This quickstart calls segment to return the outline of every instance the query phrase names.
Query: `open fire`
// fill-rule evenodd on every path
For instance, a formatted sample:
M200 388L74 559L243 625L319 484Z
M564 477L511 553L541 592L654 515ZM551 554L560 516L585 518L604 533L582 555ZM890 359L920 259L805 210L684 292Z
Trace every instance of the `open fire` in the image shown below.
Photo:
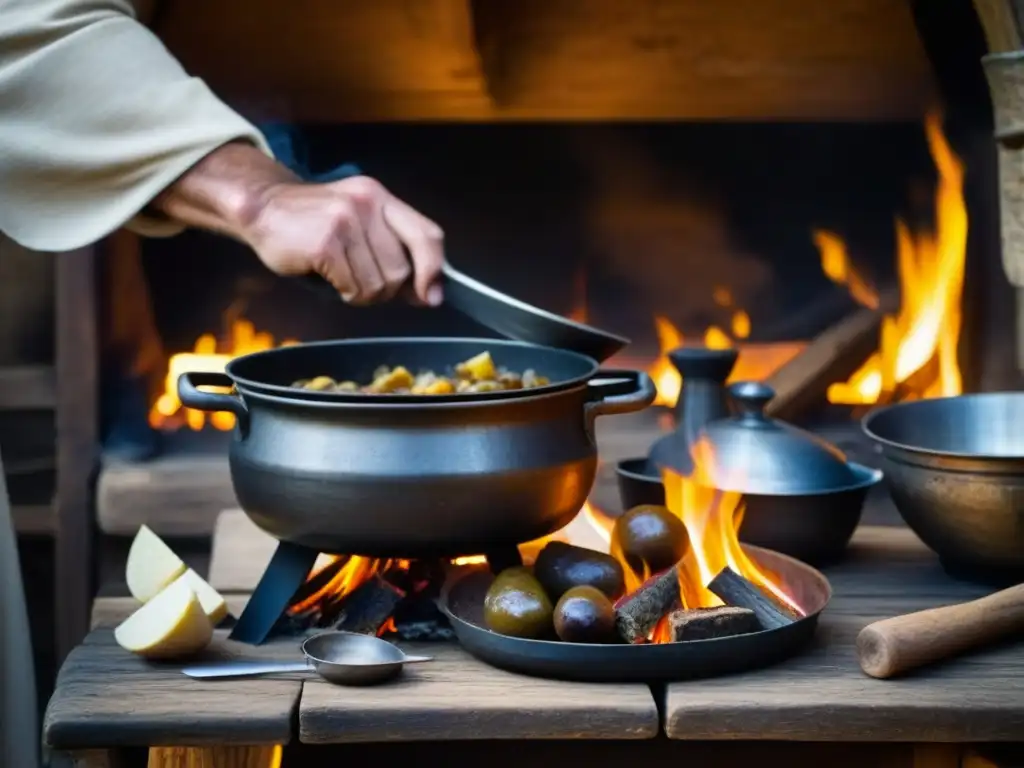
M236 422L233 414L221 412L210 413L184 408L177 395L177 382L181 374L187 372L223 372L227 364L235 357L298 343L294 340L285 340L278 346L271 334L257 330L252 322L240 316L237 311L229 310L225 315L226 334L220 338L211 333L203 334L197 339L191 352L173 354L169 360L163 390L152 405L149 415L150 426L157 429L173 429L183 425L198 432L208 423L217 430L226 431L232 430Z
M677 640L680 624L708 610L729 606L734 614L707 614L716 618L754 619L748 605L738 609L725 590L738 588L762 610L773 612L787 622L799 618L803 612L779 577L754 561L739 543L738 532L742 517L741 494L716 491L710 482L716 476L713 447L704 439L693 448L694 472L686 477L668 471L665 475L667 509L682 522L690 539L686 554L675 567L658 573L633 568L614 534L614 523L588 502L580 516L598 533L606 548L622 565L626 580L626 594L616 605L632 629L627 641L663 643ZM331 627L383 636L393 633L406 640L451 638L452 632L434 603L445 581L462 566L483 564L483 556L464 557L448 562L436 562L321 556L279 625L279 631L294 632ZM520 547L524 563L529 564L549 541L572 541L566 530ZM761 624L747 623L743 632L765 625L761 616ZM730 582L720 587L723 577Z
M968 220L963 191L964 168L943 135L940 118L933 113L924 124L930 152L939 176L934 195L934 233L913 232L903 220L896 221L897 261L901 295L899 312L883 320L880 348L847 381L833 384L828 391L828 399L834 403L869 404L957 395L963 391L957 353L961 323L961 304L967 246ZM878 294L853 270L843 242L832 233L820 232L815 235L821 253L823 270L833 281L847 286L854 297L867 306L878 306Z

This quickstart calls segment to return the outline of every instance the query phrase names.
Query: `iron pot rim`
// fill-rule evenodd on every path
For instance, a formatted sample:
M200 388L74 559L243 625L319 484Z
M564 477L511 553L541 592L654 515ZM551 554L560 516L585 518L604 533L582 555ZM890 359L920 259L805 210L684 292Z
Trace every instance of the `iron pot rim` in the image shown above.
M573 388L588 381L598 373L601 365L597 360L577 352L515 340L483 337L388 336L384 337L363 337L306 342L252 353L234 358L225 367L224 371L237 386L241 385L246 389L296 401L311 402L377 404L403 402L430 403L484 402L521 399L516 394L525 390L503 390L488 392L405 396L401 395L360 393L336 393L312 395L307 391L290 386L260 382L237 375L235 370L253 360L266 359L285 350L336 347L342 348L404 344L428 344L449 345L477 343L504 348L539 350L573 359L587 366L588 372L574 378L561 380L529 390L538 393L551 393Z

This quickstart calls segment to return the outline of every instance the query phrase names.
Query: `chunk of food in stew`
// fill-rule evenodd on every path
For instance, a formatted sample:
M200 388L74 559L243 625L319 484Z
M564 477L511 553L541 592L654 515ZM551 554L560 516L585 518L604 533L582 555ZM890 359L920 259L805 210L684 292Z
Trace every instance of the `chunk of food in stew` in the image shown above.
M496 366L489 352L485 351L455 366L452 372L444 374L428 370L414 375L404 366L388 367L383 365L375 371L373 379L369 384L362 384L352 381L337 381L327 375L293 382L292 387L324 392L382 394L442 395L457 393L472 393L526 389L544 386L550 383L549 378L539 375L531 369L518 373Z

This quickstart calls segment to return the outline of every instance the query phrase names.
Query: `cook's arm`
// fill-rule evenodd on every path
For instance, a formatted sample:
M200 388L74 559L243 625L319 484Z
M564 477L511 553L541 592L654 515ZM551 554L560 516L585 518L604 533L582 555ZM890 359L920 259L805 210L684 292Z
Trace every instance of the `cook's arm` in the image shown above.
M164 189L212 151L230 141L247 141L270 153L259 131L217 98L201 80L189 76L154 34L137 21L129 0L0 0L0 230L32 249L48 251L70 250L89 244L125 224L145 235L169 235L183 228L161 215L140 213Z

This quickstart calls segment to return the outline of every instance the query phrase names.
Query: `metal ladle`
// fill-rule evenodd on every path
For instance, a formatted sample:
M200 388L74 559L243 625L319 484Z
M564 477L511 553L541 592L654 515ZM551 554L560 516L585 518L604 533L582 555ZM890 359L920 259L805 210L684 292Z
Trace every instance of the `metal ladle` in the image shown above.
M305 640L301 646L305 661L291 662L233 660L185 667L182 671L186 676L198 679L221 678L256 675L303 672L311 669L328 682L351 686L376 684L392 679L401 673L405 664L432 661L431 657L407 655L395 645L374 636L338 631L320 633Z

